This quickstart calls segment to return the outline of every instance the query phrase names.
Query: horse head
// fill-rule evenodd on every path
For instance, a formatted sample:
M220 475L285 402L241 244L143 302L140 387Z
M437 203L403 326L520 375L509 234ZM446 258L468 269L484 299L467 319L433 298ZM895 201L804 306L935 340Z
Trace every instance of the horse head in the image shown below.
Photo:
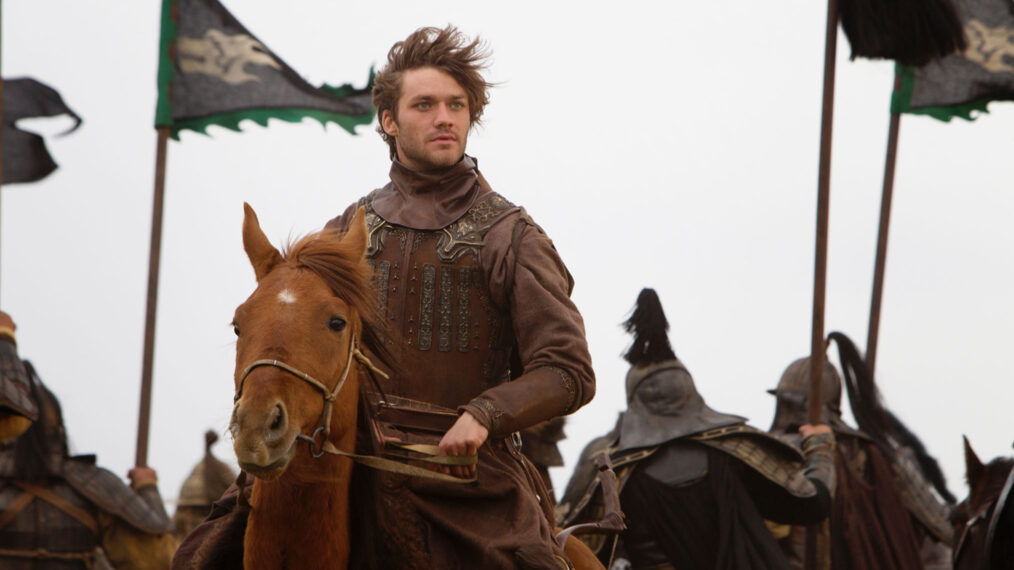
M993 514L1014 467L1014 459L999 457L984 465L964 437L964 447L966 467L966 478L970 491L968 497L955 507L951 515L951 522L954 527L955 544L953 550L954 570L971 570L990 566L986 562L987 557L998 560L998 555L1005 556L1011 547L1009 538L1005 536L990 537L990 526L997 526Z
M319 449L328 441L337 448L349 451L354 447L358 393L355 356L364 333L364 319L373 323L376 311L365 258L366 232L363 209L357 212L346 234L329 229L304 237L282 252L271 245L262 231L255 213L246 203L242 242L255 271L257 286L251 296L236 309L233 324L237 336L235 380L236 394L230 429L238 462L243 470L261 479L278 479L296 460L304 463L299 472L304 481L329 477L325 462L312 460L310 449ZM306 447L299 445L302 440L310 440Z

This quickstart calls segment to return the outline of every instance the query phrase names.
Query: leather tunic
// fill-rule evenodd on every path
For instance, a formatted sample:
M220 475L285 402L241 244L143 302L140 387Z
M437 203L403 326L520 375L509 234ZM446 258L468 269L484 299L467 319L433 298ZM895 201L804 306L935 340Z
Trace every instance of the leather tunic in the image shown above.
M366 198L369 244L367 256L374 271L374 283L380 310L389 321L385 343L402 368L412 374L411 380L395 379L382 388L402 396L454 409L469 402L488 388L508 380L507 360L512 344L510 319L493 302L479 259L482 240L490 227L504 216L519 209L498 194L489 193L477 202L461 219L438 231L414 229L393 224L380 217L371 207L373 194Z
M370 470L370 487L380 540L365 541L384 545L376 554L380 567L423 568L557 568L560 553L552 539L550 497L533 465L522 456L512 433L575 410L591 399L595 383L580 315L569 298L572 280L549 239L527 214L491 189L468 157L444 174L413 173L396 161L391 168L392 182L355 203L327 226L344 230L359 207L365 207L368 236L367 258L373 269L377 302L388 324L383 340L397 363L397 374L381 384L385 392L469 413L490 431L487 441L479 450L478 482L468 485L437 482ZM511 375L510 362L514 350L523 369ZM415 222L420 212L427 212L425 224Z
M382 386L395 394L469 412L490 431L489 437L496 440L551 418L573 412L594 397L594 376L581 317L569 296L574 282L547 235L524 211L493 191L468 157L455 167L472 175L456 188L433 190L441 179L420 181L419 175L395 161L391 171L392 183L364 197L326 225L330 228L345 229L360 206L366 208L369 243L367 258L373 266L378 302L388 320L387 347L400 363L401 377ZM472 197L467 208L439 214L444 224L437 229L417 229L397 211L381 214L373 206L395 193L404 204L401 211L426 210L432 202L452 202L442 192ZM514 350L523 370L510 374L509 359Z

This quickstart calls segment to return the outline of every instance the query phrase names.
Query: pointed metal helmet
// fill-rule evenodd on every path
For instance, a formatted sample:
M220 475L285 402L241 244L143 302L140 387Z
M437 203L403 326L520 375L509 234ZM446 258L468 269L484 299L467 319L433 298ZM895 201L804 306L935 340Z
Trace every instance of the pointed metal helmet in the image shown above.
M809 356L797 360L790 364L783 373L777 388L767 391L777 398L776 411L770 432L782 434L794 434L800 426L808 423L808 401L811 369ZM825 360L821 382L822 405L821 410L822 422L840 432L855 432L841 418L842 379L836 368L829 362Z
M235 478L235 474L230 467L216 458L211 451L211 447L219 438L214 431L208 430L205 435L206 444L204 457L193 469L182 485L177 503L177 507L209 507L224 493Z
M693 378L679 360L675 359L645 366L633 366L627 376L628 408L620 420L620 433L617 447L619 451L655 446L676 439L715 428L744 423L746 418L716 411L708 406L696 388Z
M617 446L620 451L659 445L668 441L710 429L745 422L745 418L718 412L709 407L697 390L693 378L672 351L667 335L668 323L656 293L651 289L643 289L631 317L624 325L627 331L633 333L635 340L624 356L632 365L626 378L628 408L621 420Z
M32 421L38 420L38 405L32 395L29 371L18 355L14 338L15 325L9 315L0 310L0 418L12 415L22 416Z

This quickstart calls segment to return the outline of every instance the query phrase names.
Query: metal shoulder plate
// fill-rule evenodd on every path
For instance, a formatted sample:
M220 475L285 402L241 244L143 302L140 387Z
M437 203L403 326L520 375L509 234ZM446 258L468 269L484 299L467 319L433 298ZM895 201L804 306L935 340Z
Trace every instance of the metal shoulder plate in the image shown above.
M441 260L448 263L452 263L465 254L470 253L477 256L481 248L484 237L491 227L510 213L520 209L496 192L490 192L477 200L461 218L441 230L441 234L437 246L437 251Z
M107 470L83 461L68 460L64 465L64 477L73 489L91 501L104 511L118 517L138 530L151 534L170 532L170 521L162 513L156 512L114 474Z
M744 424L738 424L714 429L689 436L690 439L734 457L770 481L780 486L794 496L808 498L816 495L817 491L813 484L803 473L803 456L800 451L777 437Z
M908 457L902 453L897 453L892 466L896 479L900 500L909 512L938 540L949 545L953 542L953 527L949 522L950 508L937 497L932 490L932 484L926 480L918 466Z

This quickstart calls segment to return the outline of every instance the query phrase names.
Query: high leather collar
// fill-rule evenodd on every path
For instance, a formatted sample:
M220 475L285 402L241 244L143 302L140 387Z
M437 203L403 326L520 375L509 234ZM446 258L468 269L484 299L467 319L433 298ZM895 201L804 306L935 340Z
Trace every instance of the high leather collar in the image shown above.
M418 171L410 169L396 159L392 161L390 176L391 181L377 192L372 205L375 212L386 221L413 229L432 230L444 228L462 217L475 202L477 198L491 190L478 170L476 158L465 155L460 161L449 168L429 171Z

